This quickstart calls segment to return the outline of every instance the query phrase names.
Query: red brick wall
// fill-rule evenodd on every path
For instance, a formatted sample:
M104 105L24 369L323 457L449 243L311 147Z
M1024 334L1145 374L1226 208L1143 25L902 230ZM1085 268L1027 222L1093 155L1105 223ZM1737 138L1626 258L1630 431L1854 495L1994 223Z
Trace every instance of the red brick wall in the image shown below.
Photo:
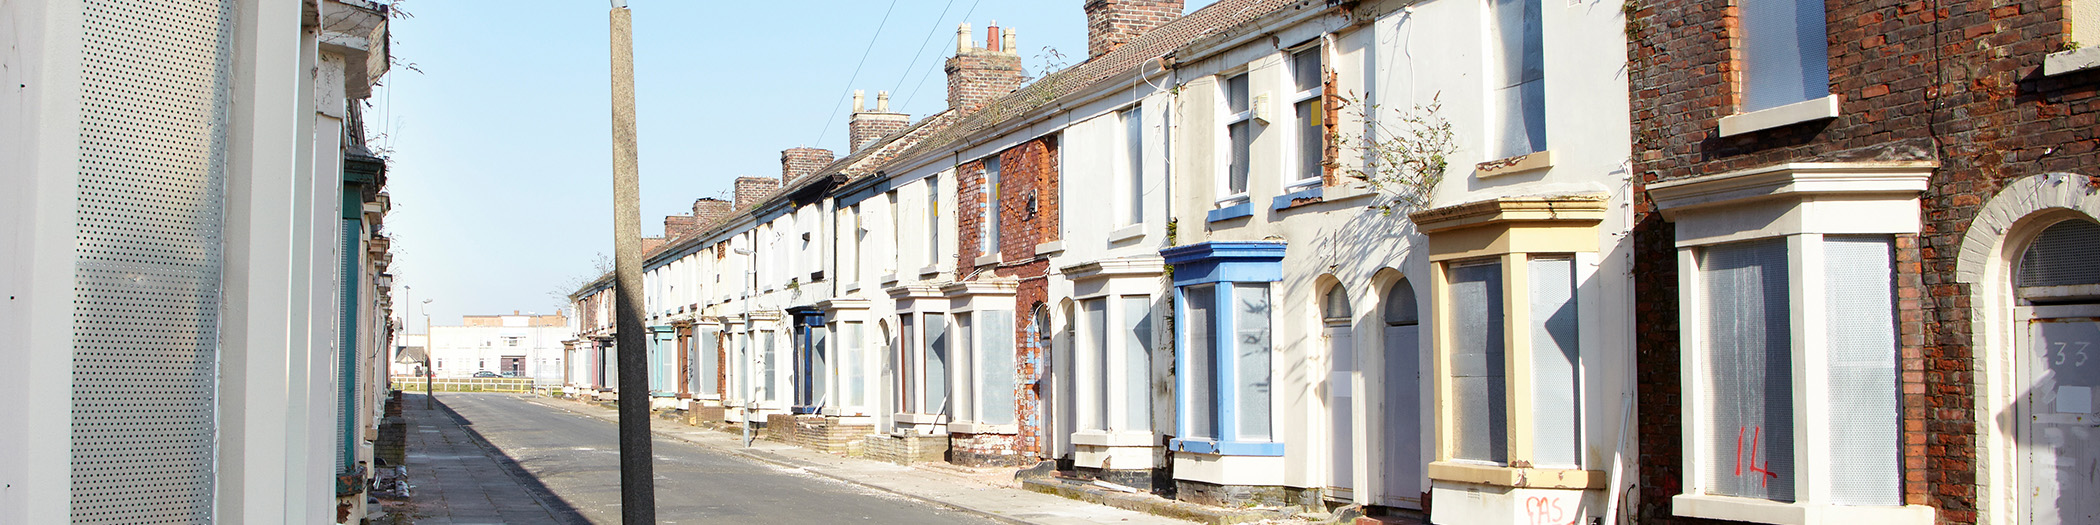
M959 246L956 274L969 281L993 276L1017 279L1015 332L1017 377L1024 379L1016 382L1016 419L1020 424L1020 433L1009 448L1019 454L1038 456L1042 454L1041 393L1026 386L1029 378L1038 377L1045 354L1028 334L1032 308L1047 301L1048 259L1036 257L1035 246L1059 239L1058 141L1054 135L1029 141L998 154L1001 166L999 199L1001 203L1000 263L980 269L973 264L980 255L984 196L981 189L985 182L982 159L958 168L956 210ZM1036 202L1032 212L1029 206L1030 198Z
M695 201L693 207L693 215L698 226L703 227L710 226L717 220L728 215L731 210L731 203L716 198L702 198Z
M1024 73L1020 56L1016 54L984 49L974 49L949 58L946 63L949 108L965 112L981 108L987 103L1010 93L1020 86Z
M1184 2L1180 0L1089 0L1084 4L1087 20L1089 57L1101 56L1157 27L1161 26L1181 16L1184 9Z
M826 149L803 147L784 149L781 154L782 173L781 180L783 184L813 173L832 163L835 157L834 153Z
M856 152L877 139L902 131L909 125L909 115L898 113L876 112L856 112L849 120L849 151Z
M779 188L782 181L778 179L759 177L738 177L734 183L734 207L739 210L760 202L774 194Z
M2062 0L2001 0L1970 2L1867 1L1827 3L1831 91L1843 98L1841 117L1731 137L1718 137L1718 118L1736 113L1736 70L1730 39L1735 27L1731 8L1720 1L1660 0L1633 4L1628 29L1637 186L1786 162L1935 159L1941 163L1923 196L1923 234L1897 238L1904 495L1906 502L1934 506L1943 523L1974 523L1977 519L1977 413L1968 288L1953 278L1957 246L1983 203L2009 180L2054 171L2096 173L2095 100L2100 73L2090 71L2052 78L2038 74L2043 57L2067 42ZM1673 230L1642 197L1636 209L1636 291L1641 330L1636 348L1642 455L1640 513L1652 523L1693 523L1670 516L1669 497L1681 491L1679 360Z

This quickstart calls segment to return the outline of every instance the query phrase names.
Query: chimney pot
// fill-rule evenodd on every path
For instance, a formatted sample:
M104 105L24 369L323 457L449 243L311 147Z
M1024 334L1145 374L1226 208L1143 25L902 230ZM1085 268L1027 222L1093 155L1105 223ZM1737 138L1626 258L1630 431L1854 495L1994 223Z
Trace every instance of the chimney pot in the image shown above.
M888 91L878 91L877 100L877 112L889 112L889 101L890 99Z
M973 111L996 99L1011 93L1020 86L1025 75L1020 58L1013 50L1015 44L1010 40L1002 42L1002 36L1015 34L1010 30L1003 31L993 22L988 28L988 46L982 51L962 47L957 55L949 58L945 68L948 78L949 109L964 112ZM958 34L958 39L969 39L967 25L963 25L964 32Z
M957 34L957 51L958 55L966 53L970 51L974 48L973 36L971 34L969 23L965 22L959 24Z
M987 32L986 49L992 51L1005 51L1008 49L1002 45L1001 40L1002 33L995 19L987 27Z
M854 113L859 113L864 111L864 105L863 100L864 94L863 90L854 90L852 97L852 109Z
M1018 48L1017 33L1017 29L1006 29L1002 37L1004 45L1003 50L1008 53L1016 53Z

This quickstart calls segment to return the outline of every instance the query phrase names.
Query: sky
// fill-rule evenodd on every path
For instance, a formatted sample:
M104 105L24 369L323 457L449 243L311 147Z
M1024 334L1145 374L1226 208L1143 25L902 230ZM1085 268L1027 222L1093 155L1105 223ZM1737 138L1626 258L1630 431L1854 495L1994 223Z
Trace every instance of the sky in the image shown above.
M387 188L394 206L383 228L394 240L395 301L413 333L422 333L424 313L436 325L457 325L461 316L556 311L571 284L596 275L594 261L612 255L608 2L592 1L394 0L392 66L366 107L367 140L389 159ZM968 21L980 47L988 24L1018 30L1019 52L1030 77L1086 58L1083 0L883 0L784 2L722 2L683 0L627 0L634 20L642 235L661 236L663 216L688 212L697 197L725 197L734 177L780 175L779 150L806 145L844 153L851 90L866 90L870 107L877 91L892 91L892 110L911 114L915 121L946 107L944 59L954 53L956 24ZM1189 0L1191 13L1215 0Z

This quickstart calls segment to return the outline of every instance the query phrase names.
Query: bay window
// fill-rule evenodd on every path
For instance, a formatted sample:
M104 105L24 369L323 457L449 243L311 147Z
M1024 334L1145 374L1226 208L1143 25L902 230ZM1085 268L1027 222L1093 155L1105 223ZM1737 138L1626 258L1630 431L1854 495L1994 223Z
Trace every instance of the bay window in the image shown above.
M1583 399L1581 284L1597 265L1599 236L1596 225L1605 217L1604 195L1573 195L1549 197L1509 197L1418 212L1410 217L1428 237L1432 264L1430 325L1435 343L1432 365L1436 375L1437 447L1427 471L1433 490L1463 490L1452 484L1555 489L1588 489L1603 483L1602 472L1585 469Z
M1018 283L1005 279L952 283L943 287L954 323L953 334L949 336L955 389L952 431L970 433L1017 433L1015 391L1017 371L1015 358L1013 297Z
M1284 445L1273 441L1272 388L1272 309L1271 284L1281 279L1282 242L1216 241L1165 249L1161 256L1175 267L1174 279L1182 323L1178 323L1180 412L1179 436L1171 445L1179 452L1225 455L1280 456Z
M1672 502L1678 515L1766 523L1932 523L1931 508L1903 505L1902 407L1899 400L1895 238L1919 232L1918 193L1924 189L1932 166L1923 162L1846 164L1790 164L1656 184L1649 190L1666 218L1676 223L1683 400L1685 488Z

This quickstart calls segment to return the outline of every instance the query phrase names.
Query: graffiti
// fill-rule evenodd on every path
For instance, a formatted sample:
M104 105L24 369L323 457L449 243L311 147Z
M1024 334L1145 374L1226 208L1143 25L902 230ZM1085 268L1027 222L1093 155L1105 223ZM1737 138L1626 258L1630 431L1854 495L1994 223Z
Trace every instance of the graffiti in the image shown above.
M1552 497L1542 496L1535 496L1526 499L1525 508L1531 525L1575 525L1580 520L1566 505L1564 501Z
M1778 474L1769 470L1769 457L1762 463L1758 462L1759 444L1761 440L1761 427L1739 427L1735 456L1736 460L1734 474L1739 477L1745 475L1746 466L1744 459L1744 439L1747 435L1749 439L1749 459L1747 467L1749 475L1757 476L1761 487L1769 487L1769 480L1778 478Z

